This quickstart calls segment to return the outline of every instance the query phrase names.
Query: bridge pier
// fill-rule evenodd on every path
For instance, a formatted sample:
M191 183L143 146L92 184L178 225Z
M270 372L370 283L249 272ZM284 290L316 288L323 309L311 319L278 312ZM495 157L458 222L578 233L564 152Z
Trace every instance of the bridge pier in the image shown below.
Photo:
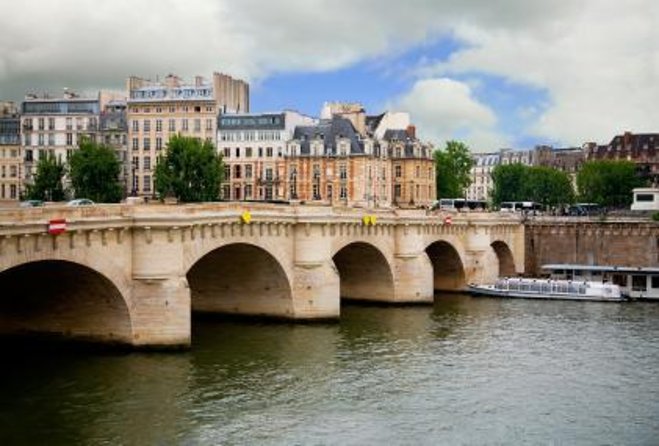
M407 225L401 225L396 228L395 235L394 276L394 302L399 303L432 303L434 298L433 279L433 266L424 249L424 240L419 234Z
M134 278L132 282L132 300L131 317L133 338L132 345L136 347L163 348L185 348L191 345L191 329L190 292L186 278L174 276L166 278Z

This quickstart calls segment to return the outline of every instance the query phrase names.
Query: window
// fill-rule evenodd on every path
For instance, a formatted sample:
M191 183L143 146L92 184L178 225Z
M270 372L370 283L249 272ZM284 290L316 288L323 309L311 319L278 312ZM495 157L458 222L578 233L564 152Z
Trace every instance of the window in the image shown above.
M258 156L259 158L263 157L263 151L262 147L259 147L258 150Z
M273 169L271 168L266 168L266 181L272 181L273 179Z
M150 150L150 138L144 138L143 141L143 149L146 150Z
M44 144L44 134L39 134L38 137L38 144L39 146L43 146Z
M137 138L132 138L132 150L137 151L139 148L139 139Z
M53 118L48 118L48 129L50 130L54 130L55 128L55 119Z
M143 170L147 171L151 170L151 157L149 156L145 156L143 160Z
M394 198L397 199L401 198L402 194L401 184L398 184L394 186Z
M250 158L252 157L252 149L251 147L247 147L245 150L245 157Z
M650 202L654 201L654 195L652 194L637 194L636 197L636 201L639 202Z
M239 165L235 165L234 168L234 178L239 179L241 178L241 166Z
M145 132L149 132L150 130L150 120L144 120L143 125L143 131Z
M396 178L400 178L402 175L402 167L400 165L396 165L395 168L395 176Z
M45 125L45 122L44 118L39 118L38 121L38 130L44 130Z
M156 132L161 132L162 130L162 120L158 119L157 121L156 119Z
M176 128L175 121L176 123L175 119L169 119L168 122L168 131L171 132L175 132Z
M195 119L194 120L194 132L200 132L201 130L201 119L197 119L199 118Z
M655 289L659 289L659 276L653 275L655 276L651 276L651 287Z
M418 178L420 177L420 167L418 166L416 166L415 171L415 177Z
M213 129L213 119L206 119L206 125L205 129L208 131L212 131Z
M252 197L252 185L246 185L245 187L245 191L244 196L245 194L245 199L251 199Z
M253 166L250 164L246 164L245 167L245 178L252 178L253 170Z
M170 106L169 108L169 112L172 113L173 113L177 110L176 109L174 106Z
M225 181L228 180L230 180L231 176L231 170L230 166L226 165L224 167L224 177ZM227 195L226 193L225 198L228 198L228 194Z
M238 158L240 157L240 148L236 148L235 151L235 157Z
M340 189L340 199L346 200L347 198L347 187L345 186L341 186Z
M145 175L143 178L143 191L146 193L150 193L151 191L151 176L149 175Z
M347 178L347 167L345 164L341 164L339 167L339 176L341 180L346 180Z
M230 148L224 148L223 150L223 154L225 158L229 158L230 156Z
M643 275L633 275L632 278L632 290L635 291L646 291L647 287L647 277Z
M139 121L137 120L133 120L132 123L132 128L133 132L138 132L139 130ZM67 124L68 127L68 122ZM68 119L66 120L68 121Z
M48 135L48 145L52 146L55 145L55 135L51 133L49 134Z
M157 137L156 140L156 150L161 150L162 148L162 139L161 137Z
M272 157L273 155L273 148L271 147L267 147L266 150L266 156L268 157Z
M188 121L187 119L183 119L182 122L182 131L187 131L189 130L188 125Z
M72 118L68 117L66 119L66 130L72 130Z

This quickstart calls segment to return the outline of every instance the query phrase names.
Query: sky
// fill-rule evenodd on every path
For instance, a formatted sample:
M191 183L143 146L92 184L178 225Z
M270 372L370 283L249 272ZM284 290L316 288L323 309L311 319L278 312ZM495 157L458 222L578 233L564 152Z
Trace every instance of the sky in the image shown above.
M27 91L60 94L65 87L79 91L122 89L129 74L149 78L174 73L191 80L197 73L209 78L215 70L250 81L252 112L292 109L317 117L324 101L361 102L370 115L388 110L409 112L420 137L441 147L450 138L466 142L475 153L508 148L530 148L537 144L577 147L588 141L606 143L619 132L659 132L659 0L409 0L403 1L377 0L0 0L0 99L21 101Z

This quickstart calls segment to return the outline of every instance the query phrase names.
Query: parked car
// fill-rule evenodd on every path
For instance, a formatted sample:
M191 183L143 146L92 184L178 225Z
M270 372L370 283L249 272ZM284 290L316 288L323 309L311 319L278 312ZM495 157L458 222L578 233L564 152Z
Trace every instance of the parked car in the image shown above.
M25 200L20 203L20 207L39 207L44 206L44 202L40 200Z
M92 200L84 198L78 198L80 199L75 199L68 202L66 206L90 206L95 204Z

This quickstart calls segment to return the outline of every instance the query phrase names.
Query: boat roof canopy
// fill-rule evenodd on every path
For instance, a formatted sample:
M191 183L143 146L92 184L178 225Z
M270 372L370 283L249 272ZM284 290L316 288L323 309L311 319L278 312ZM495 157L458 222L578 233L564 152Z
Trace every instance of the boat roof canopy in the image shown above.
M588 271L607 272L652 274L659 274L659 267L641 267L619 266L588 265L574 264L547 264L542 266L543 270L553 271L558 270Z

